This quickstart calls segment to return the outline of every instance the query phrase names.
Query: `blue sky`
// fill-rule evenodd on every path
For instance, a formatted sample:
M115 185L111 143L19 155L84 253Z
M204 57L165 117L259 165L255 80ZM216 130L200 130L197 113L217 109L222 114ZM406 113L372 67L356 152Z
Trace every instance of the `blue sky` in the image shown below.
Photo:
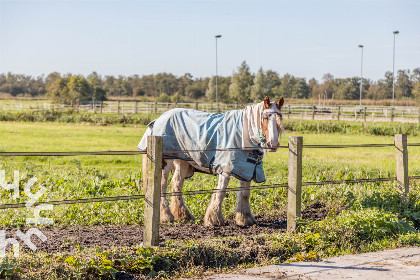
M262 1L148 1L104 0L100 1L28 0L0 0L0 73L12 72L34 75L47 74L51 72L88 74L95 71L102 75L139 75L169 72L179 76L190 72L195 78L215 75L215 34L224 36L218 41L219 75L230 75L242 61L246 60L254 73L260 68L273 70L282 75L288 73L301 77L321 79L325 73L331 73L336 77L360 76L360 44L364 45L364 77L376 80L383 77L385 71L392 70L393 30L399 30L396 40L396 69L412 69L420 66L420 0L378 0Z

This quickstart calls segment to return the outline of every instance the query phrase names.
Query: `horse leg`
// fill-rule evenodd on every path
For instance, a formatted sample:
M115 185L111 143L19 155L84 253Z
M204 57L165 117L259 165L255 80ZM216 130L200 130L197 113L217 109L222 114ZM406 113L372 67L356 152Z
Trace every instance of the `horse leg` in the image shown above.
M206 211L204 222L204 226L208 227L211 226L220 226L224 225L224 220L222 212L222 203L225 196L225 191L229 183L230 177L226 175L220 174L219 176L218 185L215 190L216 192L212 194L211 202Z
M171 183L171 189L172 193L178 193L182 192L184 180L187 176L189 171L190 165L188 162L181 160L174 160L174 168L173 177ZM171 199L171 204L170 209L173 216L175 220L190 220L195 221L193 216L185 205L182 195L173 195Z
M162 162L164 162L162 170L161 189L161 195L162 193L160 204L160 223L170 223L174 221L174 217L171 212L170 210L168 201L166 195L162 195L167 192L168 184L168 180L171 169L172 163L173 165L173 160L165 160Z
M241 181L240 182L240 186L241 190L238 193L237 197L236 218L236 224L240 226L250 226L254 224L256 224L256 220L252 214L251 211L249 200L250 194L250 186L251 182Z

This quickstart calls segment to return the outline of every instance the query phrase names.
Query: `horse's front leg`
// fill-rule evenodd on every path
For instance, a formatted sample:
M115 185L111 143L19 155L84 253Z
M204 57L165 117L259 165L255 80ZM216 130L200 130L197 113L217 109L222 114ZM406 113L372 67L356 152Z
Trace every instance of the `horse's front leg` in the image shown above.
M173 165L173 160L164 160L163 168L162 169L161 190L161 195L162 193L160 204L160 223L170 223L174 221L174 217L171 212L170 210L168 201L166 195L163 194L167 192L168 184L168 180L171 169L172 163Z
M171 183L171 188L172 194L170 210L175 220L190 220L194 221L194 217L189 211L184 202L182 195L181 196L184 181L188 174L190 170L190 165L188 162L181 160L174 160L174 166L173 177Z
M250 226L254 224L256 224L256 220L252 214L251 211L249 200L250 196L250 186L251 182L241 181L240 180L240 185L241 189L238 193L237 197L236 218L236 224L240 226Z
M204 220L204 225L208 227L211 226L220 226L224 225L224 220L222 212L222 204L230 178L226 173L219 175L218 185L215 191L212 195L211 202L207 209Z

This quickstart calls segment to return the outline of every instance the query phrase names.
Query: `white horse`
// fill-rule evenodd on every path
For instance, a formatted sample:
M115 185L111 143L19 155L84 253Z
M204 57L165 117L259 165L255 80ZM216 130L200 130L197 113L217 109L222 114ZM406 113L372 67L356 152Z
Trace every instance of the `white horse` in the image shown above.
M138 149L146 150L147 135L163 136L163 147L165 158L163 162L161 188L162 194L167 192L169 174L172 170L171 192L182 192L184 180L192 176L197 171L213 174L219 174L218 185L213 194L205 215L204 226L224 226L224 219L222 213L222 204L231 175L240 180L240 190L237 195L236 218L236 224L240 226L249 226L256 223L249 203L251 179L257 182L264 182L265 178L262 166L262 154L268 150L275 151L279 145L278 139L283 130L281 110L284 102L283 96L276 102L270 102L269 98L265 97L263 102L248 106L242 110L231 111L224 114L210 114L194 110L180 109L174 109L167 112L151 123L139 144ZM162 196L160 204L160 222L165 223L182 220L194 220L193 216L186 207L182 196L172 196L170 207L166 196ZM147 155L143 155L143 174L146 174L145 169ZM175 154L173 150L181 152ZM170 150L169 154L164 152Z

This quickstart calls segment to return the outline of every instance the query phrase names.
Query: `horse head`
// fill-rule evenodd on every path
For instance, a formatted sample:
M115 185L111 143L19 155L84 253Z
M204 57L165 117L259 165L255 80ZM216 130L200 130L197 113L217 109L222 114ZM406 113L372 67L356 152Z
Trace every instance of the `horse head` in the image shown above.
M281 134L283 130L282 117L281 109L284 103L284 98L282 97L276 102L270 102L268 95L264 99L264 108L262 114L262 121L261 125L263 136L264 134L265 142L268 148L273 148L269 151L275 152L280 145L278 139Z

